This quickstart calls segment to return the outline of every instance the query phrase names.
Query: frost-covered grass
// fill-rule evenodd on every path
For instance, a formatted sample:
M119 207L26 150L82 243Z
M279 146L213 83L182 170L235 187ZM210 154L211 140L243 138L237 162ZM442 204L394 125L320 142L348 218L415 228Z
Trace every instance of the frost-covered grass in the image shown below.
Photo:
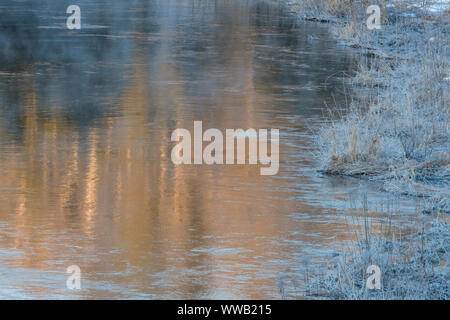
M333 256L326 265L320 264L312 267L306 259L302 261L302 271L296 274L285 274L278 279L277 284L282 299L289 299L303 297L315 299L385 299L393 300L416 299L448 300L450 296L450 227L447 214L424 215L410 216L407 221L402 217L403 225L399 226L394 223L401 213L394 199L376 204L382 206L377 209L370 209L365 195L361 207L357 206L355 202L349 199L350 207L342 213L347 221L349 239L331 244L329 254ZM380 289L371 289L367 287L368 267L374 265L380 268Z
M288 0L288 1L300 15L302 18L306 19L337 22L346 19L351 18L355 20L365 14L365 10L369 5L378 4L384 11L386 0Z
M450 227L448 223L437 218L427 222L423 220L416 225L416 230L411 234L403 236L393 233L388 222L384 228L376 232L372 232L367 218L364 222L364 227L359 232L355 231L357 240L355 245L349 246L347 250L339 255L328 265L328 269L324 276L311 276L306 294L312 297L318 297L328 299L393 299L397 300L410 299L421 299L446 300L450 298L450 277L448 264L450 252ZM379 267L381 272L381 289L368 289L366 283L369 276L366 269L373 264Z
M369 30L366 25L366 8L370 2L364 0L314 1L300 0L302 11L312 7L310 13L323 12L319 17L334 16L337 22L332 29L344 43L360 48L361 56L359 69L349 86L349 109L346 115L334 115L330 108L330 120L319 131L317 141L320 170L329 174L365 176L382 181L386 191L430 198L432 205L425 209L430 212L440 208L450 212L450 136L449 132L450 116L450 70L448 50L449 46L449 12L444 9L431 15L426 9L437 5L436 1L371 1L370 4L378 3L383 9L382 30ZM365 95L358 95L362 88L369 89ZM440 8L445 8L441 1Z
M442 0L430 1L370 1L370 4L379 4L382 9L382 30L369 30L366 25L368 1L348 0L295 0L296 8L304 19L333 22L332 30L343 43L359 49L361 53L359 69L349 83L348 111L344 114L336 113L336 108L327 108L330 118L319 130L317 138L318 156L321 171L330 174L367 177L382 182L384 189L392 194L404 194L423 197L425 206L423 210L418 210L418 216L424 213L433 214L431 222L418 224L415 231L406 238L398 238L394 233L386 232L372 233L365 220L362 233L356 233L357 240L348 246L347 250L338 256L323 275L308 275L308 296L337 299L449 299L450 290L449 261L450 226L447 219L450 208L450 99L449 31L450 2ZM373 264L378 265L382 271L382 290L368 290L365 284L367 267Z
M374 88L374 95L364 99L354 99L350 104L349 113L339 120L335 120L320 129L317 141L319 148L318 158L321 164L321 170L330 174L353 175L365 175L384 182L385 189L392 192L428 197L439 197L449 211L450 145L449 127L450 121L450 108L448 96L450 82L444 80L448 75L448 65L442 53L436 48L428 47L422 56L400 62L396 61L387 67L385 62L373 61L369 68L361 69L354 80Z

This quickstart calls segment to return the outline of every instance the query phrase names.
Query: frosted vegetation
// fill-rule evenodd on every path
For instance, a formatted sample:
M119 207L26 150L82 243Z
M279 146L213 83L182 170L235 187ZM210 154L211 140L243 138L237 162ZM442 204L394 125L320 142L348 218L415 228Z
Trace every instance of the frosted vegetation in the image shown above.
M329 106L330 121L319 130L317 138L318 152L317 156L321 171L328 174L359 176L378 181L392 194L405 194L423 198L425 205L419 214L434 214L433 223L416 227L421 230L410 236L408 241L395 239L391 234L371 235L367 232L334 263L324 277L318 277L313 283L316 287L316 295L340 299L374 298L379 299L449 299L449 274L448 270L449 236L448 214L450 210L450 138L449 134L450 114L449 91L450 87L449 46L450 1L387 1L325 0L320 1L298 0L292 4L304 19L333 23L332 30L343 43L360 49L361 57L358 70L348 85L348 107L344 114L339 112L337 106ZM368 291L364 283L366 267L371 264L378 264L383 271L383 290ZM366 25L366 7L377 3L382 9L382 30L369 30Z
M395 15L385 13L383 29L379 30L368 30L365 24L365 1L359 2L360 8L352 1L329 1L326 3L352 3L353 7L348 7L348 12L359 19L348 17L334 29L338 37L358 47L364 48L359 71L353 79L352 88L364 87L372 88L371 94L349 98L349 112L344 118L322 128L317 141L320 150L319 155L322 171L332 174L353 175L365 175L384 182L384 188L391 192L420 196L429 198L427 211L449 210L450 146L449 132L450 114L449 92L450 86L450 75L448 51L449 28L448 16L445 12L438 16L431 16L426 11L410 5L405 7L405 2L397 9L390 9ZM386 9L386 3L381 2L380 6ZM339 11L333 7L333 12Z
M370 225L370 220L367 216L367 208L365 207L362 229L354 228L356 242L349 246L329 263L326 271L322 272L323 276L311 276L307 286L307 295L315 298L349 299L419 299L448 300L450 296L450 282L448 261L450 252L450 226L440 218L434 218L429 221L421 219L415 224L408 234L403 234L392 227L390 218L385 224L375 227ZM381 290L372 290L367 288L366 283L368 277L367 268L372 265L377 265L381 271ZM358 225L361 221L352 221L351 225Z

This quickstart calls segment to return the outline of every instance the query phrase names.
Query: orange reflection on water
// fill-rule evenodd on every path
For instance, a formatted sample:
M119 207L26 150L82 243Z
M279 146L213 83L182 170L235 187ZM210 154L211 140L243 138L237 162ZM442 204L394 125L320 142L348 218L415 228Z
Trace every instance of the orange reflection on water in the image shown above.
M330 70L343 71L351 66L351 57L331 41L326 28L314 25L295 26L295 19L276 7L258 1L242 3L218 0L214 6L185 0L161 2L156 6L134 8L131 27L123 22L120 9L112 22L102 15L96 23L112 26L69 38L76 56L66 51L56 63L50 62L40 69L41 61L35 62L36 74L16 80L1 80L10 90L0 89L0 97L11 100L21 113L13 123L6 111L0 115L0 271L8 276L6 291L0 290L0 296L16 294L20 297L143 298L279 298L275 280L282 274L301 274L301 260L305 257L321 264L335 241L350 238L347 226L335 206L348 191L339 180L337 187L327 178L317 174L311 152L313 148L310 126L321 119L323 102L331 97ZM280 128L280 173L273 177L259 175L259 166L239 165L174 165L171 161L171 132L177 128L193 129L193 120L202 120L204 128ZM65 290L65 268L73 264L80 265L83 276L81 293ZM58 43L53 33L41 35L51 43ZM312 32L323 40L316 43L307 42ZM106 10L101 5L91 10ZM34 285L26 284L29 277Z

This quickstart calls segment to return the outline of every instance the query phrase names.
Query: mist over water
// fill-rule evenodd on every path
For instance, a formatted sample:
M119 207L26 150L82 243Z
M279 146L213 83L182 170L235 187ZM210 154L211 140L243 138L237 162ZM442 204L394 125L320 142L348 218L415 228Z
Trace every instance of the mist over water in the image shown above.
M275 283L282 275L298 275L301 287L303 262L322 264L333 252L333 245L352 236L342 212L347 206L348 195L368 194L373 201L386 198L374 185L359 180L323 176L317 173L314 158L313 129L325 120L324 103L345 109L343 77L355 68L352 52L334 41L326 26L299 22L284 7L268 1L202 1L198 0L112 1L76 1L81 9L81 30L67 30L66 23L68 2L60 1L3 1L0 8L0 298L241 298L254 299L281 298ZM280 130L280 170L277 176L260 176L258 166L240 165L222 165L174 166L170 157L172 146L170 135L177 128L193 129L193 121L203 121L203 128L255 128L275 128ZM82 291L71 291L66 288L66 268L75 263L82 272ZM400 203L403 213L412 212L414 203Z

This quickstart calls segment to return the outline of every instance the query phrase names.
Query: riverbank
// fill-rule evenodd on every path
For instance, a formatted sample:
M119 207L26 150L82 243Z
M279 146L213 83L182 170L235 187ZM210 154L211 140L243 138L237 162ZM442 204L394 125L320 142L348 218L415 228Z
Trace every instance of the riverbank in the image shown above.
M449 266L450 238L450 226L445 218L441 216L433 217L423 216L418 219L403 232L399 230L395 231L391 218L394 213L390 212L386 222L380 225L372 225L368 210L364 206L363 217L357 221L351 221L350 225L354 233L354 241L344 250L338 253L328 264L325 270L321 270L321 277L314 273L308 276L306 296L321 299L344 299L359 300L363 299L402 300L406 299L423 300L427 299L438 300L448 300L450 296ZM367 282L369 277L375 272L368 267L375 266L379 268L380 282L380 288L369 288Z
M450 211L450 137L449 133L450 113L449 95L450 75L448 50L450 5L447 1L373 1L353 1L349 0L321 1L298 0L291 3L302 19L332 23L332 32L344 44L358 49L361 55L358 70L348 83L348 112L343 115L329 111L333 118L318 131L316 142L318 147L317 158L321 172L332 175L357 176L381 182L383 189L392 194L422 197L424 206L419 213L433 214L433 224L411 237L406 250L402 249L406 243L393 246L393 239L388 240L385 236L365 237L365 242L358 241L341 257L346 257L331 268L328 275L316 281L322 296L330 298L356 299L360 298L393 299L449 299L448 270L444 268L448 263L448 247L435 245L437 241L448 238L449 230L447 215ZM369 292L362 281L366 278L365 268L377 260L384 275L382 290L377 292ZM368 29L366 8L376 3L381 9L381 29ZM423 268L417 268L415 261L421 261ZM428 246L420 238L429 239ZM421 279L417 283L410 279Z

